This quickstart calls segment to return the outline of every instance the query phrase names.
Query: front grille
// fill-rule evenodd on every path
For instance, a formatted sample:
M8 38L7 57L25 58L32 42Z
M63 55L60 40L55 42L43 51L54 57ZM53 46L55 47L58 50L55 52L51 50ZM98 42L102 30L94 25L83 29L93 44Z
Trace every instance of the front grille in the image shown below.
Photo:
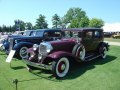
M45 54L46 52L46 45L40 44L39 47L39 53L41 54Z
M10 38L9 41L10 41L9 50L12 50L13 46L13 38Z

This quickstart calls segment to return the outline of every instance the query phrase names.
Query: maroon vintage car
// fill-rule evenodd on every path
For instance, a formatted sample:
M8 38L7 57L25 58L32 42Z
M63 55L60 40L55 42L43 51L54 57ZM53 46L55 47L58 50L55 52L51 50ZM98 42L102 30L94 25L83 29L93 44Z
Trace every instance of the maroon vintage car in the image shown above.
M109 45L108 44L104 42L103 30L98 28L75 28L71 29L66 29L62 30L64 38L54 41L45 42L45 41L41 43L40 44L39 46L35 44L34 46L33 44L33 48L29 49L28 52L30 53L30 57L28 58L23 60L27 65L30 69L38 68L43 69L51 70L52 72L55 76L60 78L66 76L66 75L68 72L71 65L70 66L70 61L73 60L77 60L78 62L85 61L83 62L88 61L94 59L98 57L100 57L103 59L107 58L106 57L106 51L108 51L109 47Z

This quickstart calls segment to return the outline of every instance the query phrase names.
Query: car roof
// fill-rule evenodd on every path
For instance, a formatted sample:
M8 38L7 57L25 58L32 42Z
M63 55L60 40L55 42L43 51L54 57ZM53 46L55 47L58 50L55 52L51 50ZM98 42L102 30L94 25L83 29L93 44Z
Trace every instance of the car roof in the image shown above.
M63 29L63 31L82 31L80 32L85 31L91 30L89 31L96 30L104 30L101 28L70 28L66 29Z
M39 31L42 30L43 32L45 31L48 32L46 31L50 32L48 31L52 32L56 32L55 31L61 32L61 29L35 29Z

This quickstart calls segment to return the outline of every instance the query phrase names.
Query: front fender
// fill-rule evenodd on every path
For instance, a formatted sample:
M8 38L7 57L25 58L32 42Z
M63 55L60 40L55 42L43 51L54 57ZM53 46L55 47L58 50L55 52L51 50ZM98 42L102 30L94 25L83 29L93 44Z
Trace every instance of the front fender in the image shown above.
M73 53L70 53L62 51L58 51L56 52L51 53L47 56L50 58L55 59L53 60L63 57L73 57L75 56L71 54Z
M4 48L5 46L5 50L8 50L9 48L10 43L9 42L5 42L6 43L3 43Z
M33 46L34 43L26 42L20 42L16 44L15 44L13 48L13 50L17 50L22 47L25 46L29 48Z
M107 42L102 42L99 44L99 48L101 46L105 46L107 49L108 52L110 46L109 45Z

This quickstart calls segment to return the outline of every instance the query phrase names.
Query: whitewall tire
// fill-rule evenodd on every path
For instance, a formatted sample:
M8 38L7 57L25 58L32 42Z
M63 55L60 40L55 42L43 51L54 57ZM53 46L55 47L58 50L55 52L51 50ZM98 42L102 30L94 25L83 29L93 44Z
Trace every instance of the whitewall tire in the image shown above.
M19 51L19 55L21 59L29 57L28 56L28 54L27 49L29 48L25 47L21 47Z
M102 51L101 58L104 59L106 58L107 52L107 48L104 46L102 49Z
M52 69L53 75L54 75L59 78L65 77L67 74L68 73L70 64L68 58L64 57L61 58L55 61L53 61L52 65Z

